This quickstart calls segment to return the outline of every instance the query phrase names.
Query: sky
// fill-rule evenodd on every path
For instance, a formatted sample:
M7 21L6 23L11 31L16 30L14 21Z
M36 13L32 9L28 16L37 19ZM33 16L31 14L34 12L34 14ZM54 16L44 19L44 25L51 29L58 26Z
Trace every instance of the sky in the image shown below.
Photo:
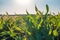
M46 4L48 4L49 8L49 12L55 12L53 13L58 14L59 11L60 13L60 7L59 3L60 5L60 0L0 0L0 14L6 14L7 11L10 15L19 14L26 14L26 11L27 9L30 14L35 14L36 13L35 10L35 4L39 10L44 12L45 14L46 10Z

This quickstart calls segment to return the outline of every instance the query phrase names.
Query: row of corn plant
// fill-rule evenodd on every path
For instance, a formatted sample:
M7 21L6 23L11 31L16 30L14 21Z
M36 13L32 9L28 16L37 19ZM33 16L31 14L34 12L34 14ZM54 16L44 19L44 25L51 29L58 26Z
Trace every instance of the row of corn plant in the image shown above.
M47 14L49 13L49 8L47 4L46 6L46 12L44 16L43 12L41 12L35 5L35 9L36 13L35 15L31 15L28 11L26 11L27 15L23 16L16 16L18 15L14 16L9 16L7 11L6 14L8 15L4 16L2 16L4 15L0 16L0 40L60 40L60 16L59 12L58 15Z

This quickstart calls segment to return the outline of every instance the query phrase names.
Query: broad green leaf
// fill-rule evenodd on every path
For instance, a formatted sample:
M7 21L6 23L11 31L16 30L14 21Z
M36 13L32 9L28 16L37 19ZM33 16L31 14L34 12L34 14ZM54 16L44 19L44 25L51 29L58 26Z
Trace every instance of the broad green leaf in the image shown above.
M54 30L53 33L54 36L58 36L58 31L56 30Z

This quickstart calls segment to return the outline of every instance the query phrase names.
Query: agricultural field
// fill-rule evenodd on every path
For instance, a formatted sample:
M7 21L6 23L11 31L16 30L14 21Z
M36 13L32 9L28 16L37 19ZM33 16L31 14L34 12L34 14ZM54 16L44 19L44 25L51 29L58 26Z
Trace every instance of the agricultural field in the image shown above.
M48 15L49 9L48 5L46 5L46 14L44 15L42 14L44 13L39 10L38 9L35 5L35 8L36 14L34 15L29 14L29 13L30 12L26 11L27 14L25 15L18 15L20 16L17 15L13 16L9 16L8 11L7 13L6 11L7 15L2 16L4 15L0 16L0 40L60 40L60 13L57 14L59 15L55 15L49 14Z

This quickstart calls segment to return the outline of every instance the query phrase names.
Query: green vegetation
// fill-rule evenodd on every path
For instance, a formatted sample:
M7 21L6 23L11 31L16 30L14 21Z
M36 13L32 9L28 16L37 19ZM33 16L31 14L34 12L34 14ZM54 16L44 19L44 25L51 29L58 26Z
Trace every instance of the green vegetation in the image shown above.
M60 39L60 16L59 12L58 15L54 15L48 14L49 10L49 8L47 4L46 7L46 13L47 14L43 15L43 12L39 11L37 7L35 6L36 15L32 15L28 13L30 12L26 11L27 15L25 16L17 16L13 17L15 16L11 17L9 16L7 12L6 11L7 15L5 16L0 16L0 40L60 40L59 37Z

